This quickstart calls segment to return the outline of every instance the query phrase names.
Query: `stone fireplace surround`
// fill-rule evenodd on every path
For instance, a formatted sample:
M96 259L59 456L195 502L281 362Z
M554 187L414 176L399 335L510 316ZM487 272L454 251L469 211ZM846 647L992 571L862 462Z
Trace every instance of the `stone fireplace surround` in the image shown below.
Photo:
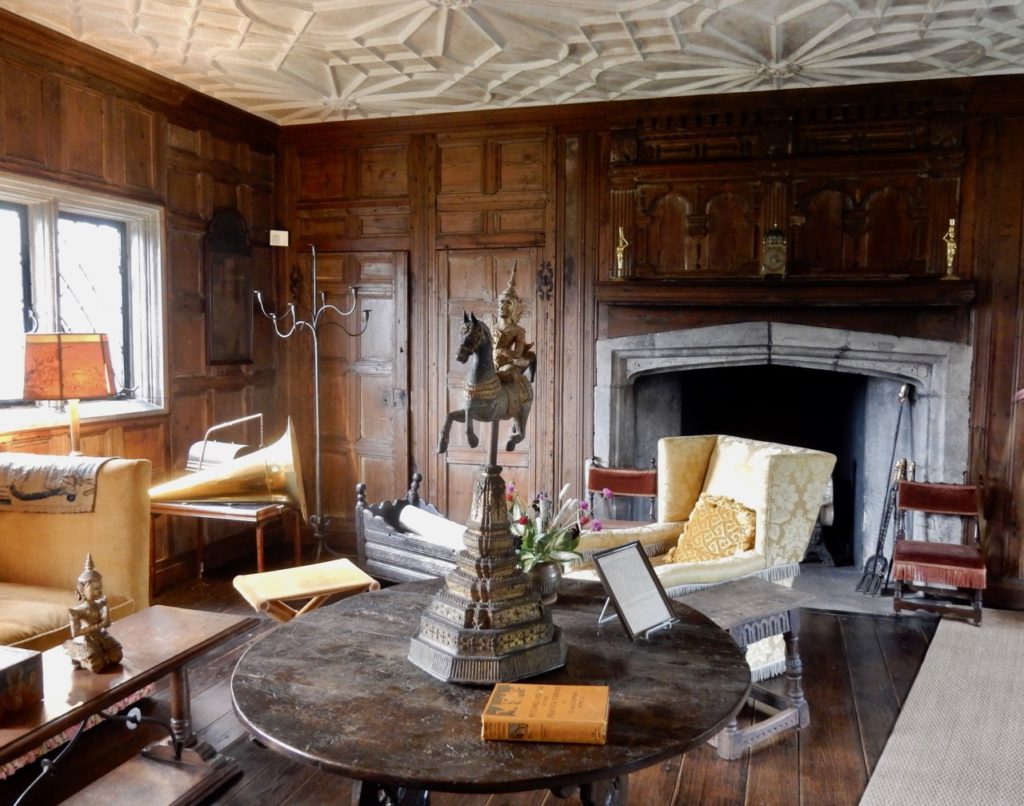
M969 394L972 354L968 346L953 342L893 336L885 334L769 322L748 322L598 340L594 408L594 455L612 465L635 465L639 421L644 421L644 413L636 411L635 381L641 376L708 368L777 365L856 374L867 378L864 410L852 426L862 430L863 440L856 440L853 527L853 557L865 560L875 552L899 407L898 390L904 382L912 385L911 402L904 407L896 458L907 457L916 462L916 479L960 483L967 466L969 439ZM911 524L911 536L936 540L959 540L959 534L946 519L925 519ZM674 435L667 423L656 437Z

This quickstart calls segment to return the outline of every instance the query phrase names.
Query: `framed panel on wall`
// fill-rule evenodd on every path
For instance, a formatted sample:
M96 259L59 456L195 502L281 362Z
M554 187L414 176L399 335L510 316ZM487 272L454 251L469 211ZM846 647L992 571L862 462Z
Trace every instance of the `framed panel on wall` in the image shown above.
M233 208L217 208L212 217L205 245L205 272L207 363L212 364L252 363L253 293L251 250L246 222L240 212Z

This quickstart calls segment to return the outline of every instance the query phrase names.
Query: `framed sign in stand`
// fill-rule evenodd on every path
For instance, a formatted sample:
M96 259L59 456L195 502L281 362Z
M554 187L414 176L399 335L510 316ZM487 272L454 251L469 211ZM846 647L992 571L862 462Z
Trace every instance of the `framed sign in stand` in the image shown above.
M624 545L595 554L592 562L609 596L599 617L599 624L618 617L631 640L648 637L656 631L668 628L677 621L670 601L656 576L652 566L638 540ZM608 614L609 602L614 608L614 614Z

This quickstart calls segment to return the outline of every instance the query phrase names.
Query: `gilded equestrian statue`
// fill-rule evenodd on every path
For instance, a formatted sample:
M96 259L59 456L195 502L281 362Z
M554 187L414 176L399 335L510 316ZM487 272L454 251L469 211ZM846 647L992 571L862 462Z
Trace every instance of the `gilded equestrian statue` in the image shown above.
M525 429L533 402L533 387L522 371L502 372L500 377L495 367L493 338L489 327L473 315L464 313L460 334L461 340L456 358L459 363L468 363L462 407L448 412L439 438L438 453L446 453L452 423L458 421L466 424L467 441L471 447L476 447L480 441L473 428L473 421L496 423L505 419L513 419L511 434L505 449L510 451L525 438Z

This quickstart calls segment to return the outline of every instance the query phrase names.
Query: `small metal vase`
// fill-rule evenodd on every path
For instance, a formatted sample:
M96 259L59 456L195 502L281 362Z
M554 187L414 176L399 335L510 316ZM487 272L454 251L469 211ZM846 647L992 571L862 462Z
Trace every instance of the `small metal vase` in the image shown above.
M561 577L561 568L559 563L553 562L543 562L533 566L528 573L528 577L533 588L539 595L543 605L552 605L557 599L557 587Z

